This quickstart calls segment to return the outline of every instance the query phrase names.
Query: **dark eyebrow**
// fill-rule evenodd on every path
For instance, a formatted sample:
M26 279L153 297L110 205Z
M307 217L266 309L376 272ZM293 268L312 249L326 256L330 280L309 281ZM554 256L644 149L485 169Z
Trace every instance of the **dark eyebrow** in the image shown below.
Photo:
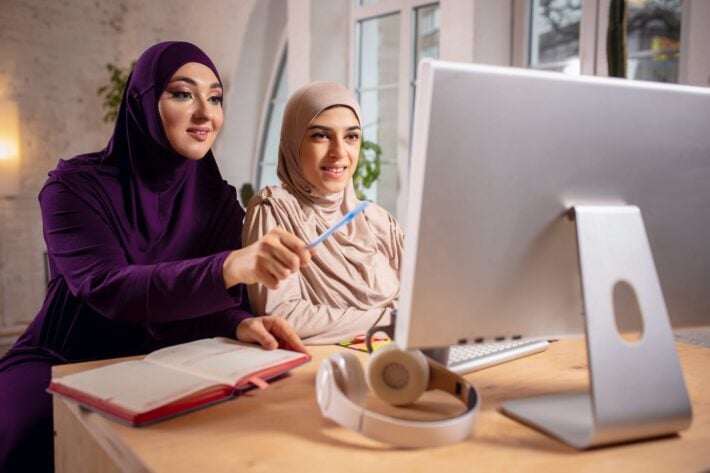
M184 77L180 76L182 77L176 77L170 80L169 83L177 82L180 81L185 82L194 86L198 85L194 79L188 77ZM210 89L220 88L221 90L222 86L219 82L216 82L209 85Z
M333 129L329 127L321 125L315 124L310 126L309 126L307 130L314 129L320 129L326 131L333 131ZM359 130L362 128L358 125L355 125L348 128L347 127L347 131Z

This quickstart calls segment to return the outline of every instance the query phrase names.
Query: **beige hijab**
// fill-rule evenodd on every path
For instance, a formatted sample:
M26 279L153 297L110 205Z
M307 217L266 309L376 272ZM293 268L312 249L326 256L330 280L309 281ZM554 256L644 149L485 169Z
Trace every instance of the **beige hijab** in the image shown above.
M362 214L319 245L316 255L310 264L298 273L301 296L313 304L323 304L331 307L364 309L394 307L399 293L399 270L403 240L400 226L390 214L376 204L370 204ZM281 187L267 187L253 197L249 204L245 233L262 234L269 230L259 227L266 223L265 211L255 211L258 206L268 206L272 226L274 217L277 224L309 243L359 203L350 180L344 191L334 194L325 194L314 187L304 178L300 164L299 150L308 127L318 114L327 108L337 105L350 107L361 124L360 108L351 93L341 85L329 82L315 82L299 89L291 96L284 110L277 172L282 183ZM256 312L265 306L265 300L250 300ZM255 297L259 299L267 297L266 291L260 291Z

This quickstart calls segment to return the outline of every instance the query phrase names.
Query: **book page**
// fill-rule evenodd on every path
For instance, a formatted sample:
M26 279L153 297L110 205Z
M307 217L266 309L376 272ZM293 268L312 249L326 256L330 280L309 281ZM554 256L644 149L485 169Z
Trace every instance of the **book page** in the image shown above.
M213 381L187 373L178 371L140 360L117 363L58 378L53 381L68 387L88 394L95 398L129 410L135 413L142 413L215 385Z
M145 360L189 372L212 379L218 382L232 386L243 377L269 367L277 365L305 357L302 353L279 349L273 350L266 350L254 345L249 345L225 338L217 338L205 339L165 348L154 352L146 356Z

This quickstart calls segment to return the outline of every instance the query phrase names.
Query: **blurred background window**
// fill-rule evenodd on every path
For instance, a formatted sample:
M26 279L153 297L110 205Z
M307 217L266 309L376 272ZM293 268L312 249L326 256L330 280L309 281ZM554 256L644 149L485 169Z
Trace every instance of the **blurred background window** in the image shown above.
M355 0L355 93L362 107L363 121L363 139L378 144L382 150L381 176L366 193L366 197L377 202L393 214L397 216L397 198L400 187L400 169L407 164L409 137L412 117L417 66L421 58L437 58L439 54L439 4L425 1L408 0L383 2L376 0ZM408 98L403 100L403 90Z

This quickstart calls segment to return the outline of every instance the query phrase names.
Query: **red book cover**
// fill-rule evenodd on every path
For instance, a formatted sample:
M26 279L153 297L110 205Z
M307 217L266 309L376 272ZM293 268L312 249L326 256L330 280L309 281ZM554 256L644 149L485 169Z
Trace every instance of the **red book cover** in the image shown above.
M144 359L119 362L69 375L53 378L48 389L50 393L71 399L82 405L122 422L138 426L181 414L231 398L239 392L256 386L251 380L273 379L310 360L306 354L281 349L269 350L224 338L214 338L201 340L165 348L147 355Z

